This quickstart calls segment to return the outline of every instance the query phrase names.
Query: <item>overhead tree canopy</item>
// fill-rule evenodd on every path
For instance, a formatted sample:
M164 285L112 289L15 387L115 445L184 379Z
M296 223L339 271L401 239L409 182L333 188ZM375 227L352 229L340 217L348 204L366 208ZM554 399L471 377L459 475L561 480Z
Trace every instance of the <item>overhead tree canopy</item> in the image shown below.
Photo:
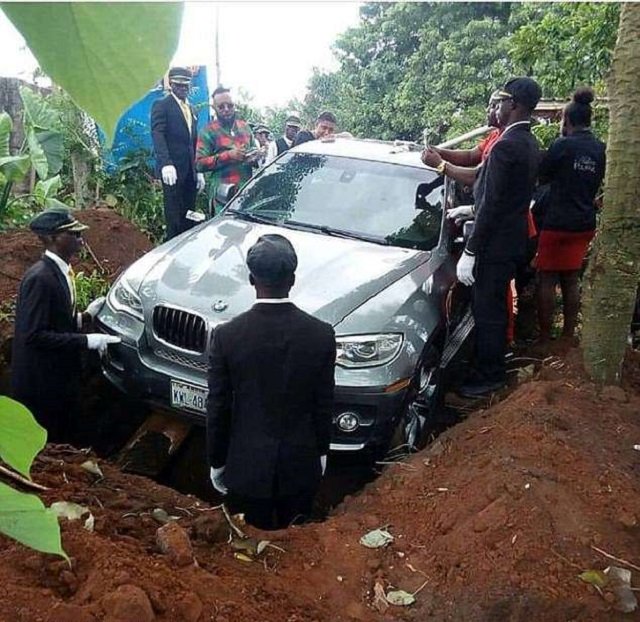
M342 128L362 136L419 140L425 127L434 142L483 123L488 95L511 75L530 74L541 82L545 97L566 98L578 84L590 84L603 94L603 78L609 66L616 35L619 5L598 3L369 3L362 7L360 24L341 35L333 48L340 65L336 72L313 71L303 112L309 121L322 109L331 109L337 113Z

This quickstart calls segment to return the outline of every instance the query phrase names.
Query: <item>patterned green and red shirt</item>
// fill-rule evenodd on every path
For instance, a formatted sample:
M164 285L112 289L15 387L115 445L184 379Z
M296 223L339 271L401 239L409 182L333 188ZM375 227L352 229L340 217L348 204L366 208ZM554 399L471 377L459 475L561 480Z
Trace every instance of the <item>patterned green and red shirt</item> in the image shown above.
M253 135L247 122L237 118L230 128L225 127L217 120L211 121L201 132L198 138L196 153L196 167L199 172L208 173L208 194L210 198L214 196L218 185L222 183L235 184L242 184L250 178L253 170L251 164L229 159L227 152L234 148L248 152L256 147Z

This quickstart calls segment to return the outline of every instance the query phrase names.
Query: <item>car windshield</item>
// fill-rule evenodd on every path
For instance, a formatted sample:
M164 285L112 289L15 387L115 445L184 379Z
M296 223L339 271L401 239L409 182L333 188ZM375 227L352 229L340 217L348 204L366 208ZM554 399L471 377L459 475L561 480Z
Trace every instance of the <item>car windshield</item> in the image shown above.
M432 171L415 167L343 157L301 153L288 153L276 161L250 182L229 205L229 213L260 222L272 222L286 227L307 229L329 235L334 235L422 250L431 250L438 242L442 217L443 181Z

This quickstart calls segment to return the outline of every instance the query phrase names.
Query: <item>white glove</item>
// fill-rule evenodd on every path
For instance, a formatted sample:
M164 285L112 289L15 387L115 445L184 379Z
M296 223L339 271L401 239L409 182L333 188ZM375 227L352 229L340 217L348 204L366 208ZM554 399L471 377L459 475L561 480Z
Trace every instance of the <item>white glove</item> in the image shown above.
M172 165L168 165L161 168L161 175L163 183L169 186L175 185L177 181L177 173L175 167Z
M91 302L87 307L83 313L88 313L93 320L98 315L104 304L105 300L105 296L100 296Z
M225 466L221 466L223 467L217 468L211 467L210 472L210 477L213 487L219 492L224 495L228 494L228 490L223 480L223 475L225 470Z
M108 345L113 344L121 343L121 338L114 336L97 333L86 334L88 349L98 351L101 357L106 353Z
M456 224L460 224L462 221L470 219L474 216L474 205L463 205L458 207L448 210L446 215L447 219L455 220Z
M205 188L206 183L205 181L204 174L202 173L198 173L197 176L197 190L198 192L202 192Z
M320 457L321 471L323 477L325 473L327 465L327 455L323 455Z
M456 273L458 281L467 286L473 285L474 281L473 270L475 265L476 257L463 252L457 264Z

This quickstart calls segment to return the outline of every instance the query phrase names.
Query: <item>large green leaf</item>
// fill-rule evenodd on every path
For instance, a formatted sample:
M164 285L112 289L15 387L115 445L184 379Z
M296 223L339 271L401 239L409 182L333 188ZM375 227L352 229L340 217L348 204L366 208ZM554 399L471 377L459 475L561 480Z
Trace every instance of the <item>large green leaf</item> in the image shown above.
M39 551L59 555L70 561L68 557L62 548L60 530L56 513L45 507L42 502L36 495L20 492L0 482L0 532L27 546Z
M38 424L29 410L18 402L5 396L0 396L0 458L11 467L26 477L30 479L30 470L33 460L37 454L45 446L47 435L46 430Z
M5 2L1 4L5 13L22 34L44 72L65 89L75 102L100 124L110 142L119 116L161 78L167 70L178 43L183 7L182 3L97 2L15 3Z
M0 113L0 158L8 157L10 154L10 139L12 128L12 118L4 111Z
M27 154L22 156L9 156L0 158L0 172L3 174L7 181L14 182L22 180L30 169L31 163L30 157Z
M43 149L39 142L33 129L29 128L26 132L26 139L31 162L36 171L40 179L46 179L48 176L48 162Z
M26 124L36 129L43 130L49 130L59 127L61 121L59 112L52 108L43 96L39 93L26 86L22 86L19 91L23 103L25 119Z
M45 180L39 180L36 184L33 193L39 205L44 206L46 200L54 196L60 188L62 184L61 177L58 175Z
M36 138L44 153L47 161L49 175L55 175L61 170L63 163L63 135L56 131L43 131L41 132L36 132Z

